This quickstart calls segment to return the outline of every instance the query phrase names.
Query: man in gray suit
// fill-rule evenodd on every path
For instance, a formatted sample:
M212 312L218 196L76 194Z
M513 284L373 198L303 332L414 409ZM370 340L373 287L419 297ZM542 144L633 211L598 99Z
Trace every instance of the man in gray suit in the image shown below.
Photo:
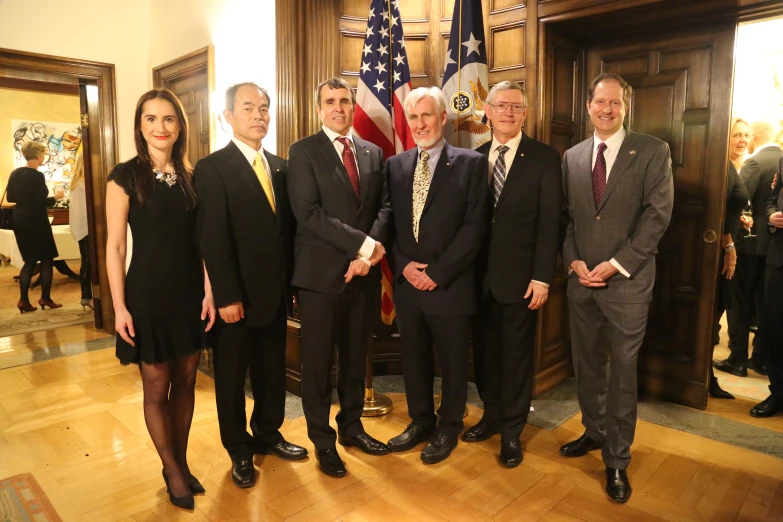
M637 358L644 336L655 277L655 256L658 244L669 224L673 205L673 187L670 152L667 144L651 136L631 132L622 125L630 100L630 87L619 75L602 73L589 85L587 108L596 134L565 152L563 160L563 178L568 222L563 250L563 262L568 271L568 291L573 358L582 418L586 431L580 438L561 447L560 453L569 457L583 456L592 450L602 448L607 480L606 491L612 500L623 503L630 497L631 489L625 469L630 461L630 449L634 436L637 412Z

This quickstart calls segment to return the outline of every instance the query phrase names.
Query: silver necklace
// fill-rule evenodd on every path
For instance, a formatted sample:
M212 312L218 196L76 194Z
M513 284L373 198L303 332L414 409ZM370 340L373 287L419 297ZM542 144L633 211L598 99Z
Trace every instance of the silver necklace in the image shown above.
M156 180L163 181L170 187L177 183L177 177L176 172L163 172L157 168L153 168L153 171L156 176Z

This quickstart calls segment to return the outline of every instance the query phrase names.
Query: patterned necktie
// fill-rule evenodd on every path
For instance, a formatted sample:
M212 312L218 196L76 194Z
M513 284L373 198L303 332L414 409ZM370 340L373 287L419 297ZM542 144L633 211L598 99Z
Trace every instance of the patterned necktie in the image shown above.
M598 146L596 159L592 174L592 180L594 200L596 208L599 206L606 186L607 170L604 152L607 148L606 143L602 142Z
M412 221L414 237L418 243L419 233L419 226L421 217L427 198L428 191L430 183L430 171L428 163L429 157L429 153L425 151L421 151L420 160L414 172L412 200Z
M359 193L359 175L355 158L351 145L351 142L348 138L342 137L337 138L343 145L342 160L350 182L356 197L358 200L360 198Z
M276 209L274 195L270 179L265 167L261 154L257 151L252 167L256 174L272 210L276 213Z
M503 188L506 177L506 171L505 154L509 149L509 147L504 145L499 145L496 150L498 151L498 156L494 164L492 175L492 191L494 199L494 204L497 205L498 200Z

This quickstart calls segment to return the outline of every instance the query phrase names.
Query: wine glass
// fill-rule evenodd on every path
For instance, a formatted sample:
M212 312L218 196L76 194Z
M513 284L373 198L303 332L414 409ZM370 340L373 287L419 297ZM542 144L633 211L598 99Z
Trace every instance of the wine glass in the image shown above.
M748 209L744 210L742 210L741 215L747 218L752 218L753 216L753 211ZM751 230L748 230L748 234L744 237L747 238L754 238L758 237L752 232L752 228L751 226Z

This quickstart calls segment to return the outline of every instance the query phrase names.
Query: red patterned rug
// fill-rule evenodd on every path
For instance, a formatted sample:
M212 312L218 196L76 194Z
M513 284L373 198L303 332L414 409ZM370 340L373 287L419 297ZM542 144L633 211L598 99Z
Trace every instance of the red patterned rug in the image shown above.
M34 478L31 474L22 474L1 480L0 481L0 521L17 522L62 522L46 496Z

